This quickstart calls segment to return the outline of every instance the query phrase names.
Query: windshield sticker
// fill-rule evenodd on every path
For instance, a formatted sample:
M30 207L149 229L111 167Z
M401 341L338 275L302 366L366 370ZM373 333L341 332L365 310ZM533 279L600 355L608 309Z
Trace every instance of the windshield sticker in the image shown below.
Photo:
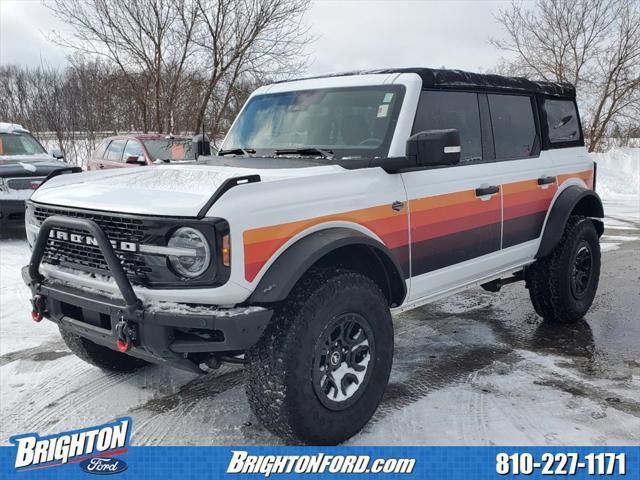
M389 105L387 104L381 104L383 105L379 105L377 113L377 118L382 118L386 117L388 113L388 109Z
M383 100L383 103L390 103L392 99L394 94L392 93L386 93Z

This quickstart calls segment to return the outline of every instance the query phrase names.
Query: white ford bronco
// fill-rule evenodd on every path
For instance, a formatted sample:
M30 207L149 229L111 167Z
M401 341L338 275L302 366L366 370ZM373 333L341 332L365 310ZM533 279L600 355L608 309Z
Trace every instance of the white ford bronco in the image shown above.
M34 193L27 207L26 226L33 257L22 273L33 294L33 320L49 319L57 324L68 347L81 358L106 370L131 371L153 361L200 373L225 361L245 364L247 396L253 412L268 429L292 443L336 444L356 434L371 418L383 396L392 365L394 341L391 314L479 285L494 292L508 282L524 281L536 312L549 322L571 322L581 318L591 306L598 285L603 208L595 188L595 165L586 152L573 86L447 70L417 68L350 73L278 83L258 89L247 101L216 156L206 156L206 138L193 138L200 156L197 164L65 174L48 180Z

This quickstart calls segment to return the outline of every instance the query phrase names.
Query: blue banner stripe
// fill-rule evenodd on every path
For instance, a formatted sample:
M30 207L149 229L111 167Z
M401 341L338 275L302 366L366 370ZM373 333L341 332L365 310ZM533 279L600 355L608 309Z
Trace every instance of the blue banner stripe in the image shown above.
M327 455L366 455L372 459L403 458L412 458L416 460L413 474L336 474L328 472L321 474L307 474L314 479L353 476L359 478L423 478L459 480L508 478L513 475L499 475L496 471L496 458L498 454L530 454L539 463L544 453L578 453L582 462L588 454L605 452L618 454L624 453L626 457L626 475L622 477L615 475L589 475L585 468L581 468L570 478L623 478L630 480L640 480L640 448L636 447L334 447L327 448L311 447L252 447L234 446L230 447L130 447L128 452L119 457L129 466L124 472L108 477L115 479L151 479L202 480L218 478L238 478L261 479L266 477L262 474L228 475L226 472L234 451L246 451L250 455L316 455L320 453ZM78 463L29 471L16 471L14 467L16 447L0 447L1 479L92 479L91 475L81 470ZM538 467L532 475L518 475L523 478L552 478L554 475L543 475ZM282 479L289 478L298 478L300 474L272 474L270 478Z

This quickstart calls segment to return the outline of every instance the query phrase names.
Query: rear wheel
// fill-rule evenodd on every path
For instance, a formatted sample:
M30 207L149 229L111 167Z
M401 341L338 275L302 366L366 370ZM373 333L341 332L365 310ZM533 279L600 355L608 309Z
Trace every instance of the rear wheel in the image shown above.
M575 322L587 313L595 297L599 281L601 255L597 231L591 219L580 216L570 216L560 242L549 256L540 259L526 270L526 282L535 311L546 320L553 322Z
M60 328L60 333L65 343L73 353L81 359L104 370L119 372L131 372L150 364L144 360L125 354L97 344L80 336Z
M322 269L310 271L296 287L288 299L276 310L273 320L258 343L246 354L248 359L246 390L252 410L268 430L290 442L323 445L340 443L357 433L370 419L382 398L389 377L393 354L393 328L387 300L378 287L371 279L351 271Z

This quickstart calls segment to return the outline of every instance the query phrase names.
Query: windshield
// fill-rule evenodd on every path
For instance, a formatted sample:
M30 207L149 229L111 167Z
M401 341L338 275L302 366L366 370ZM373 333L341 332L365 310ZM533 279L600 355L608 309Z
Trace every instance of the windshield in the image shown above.
M363 87L321 89L268 94L255 96L250 99L227 136L221 150L232 150L241 149L261 155L272 155L279 150L288 150L287 155L295 154L289 150L315 149L332 154L336 157L368 158L387 155L404 93L404 86L369 86ZM313 155L313 151L305 153Z
M0 133L0 156L33 155L39 155L46 154L45 150L29 133ZM24 161L22 158L20 161Z
M191 139L162 139L158 140L145 140L143 142L149 154L153 160L194 160L195 156L192 149L192 143Z

